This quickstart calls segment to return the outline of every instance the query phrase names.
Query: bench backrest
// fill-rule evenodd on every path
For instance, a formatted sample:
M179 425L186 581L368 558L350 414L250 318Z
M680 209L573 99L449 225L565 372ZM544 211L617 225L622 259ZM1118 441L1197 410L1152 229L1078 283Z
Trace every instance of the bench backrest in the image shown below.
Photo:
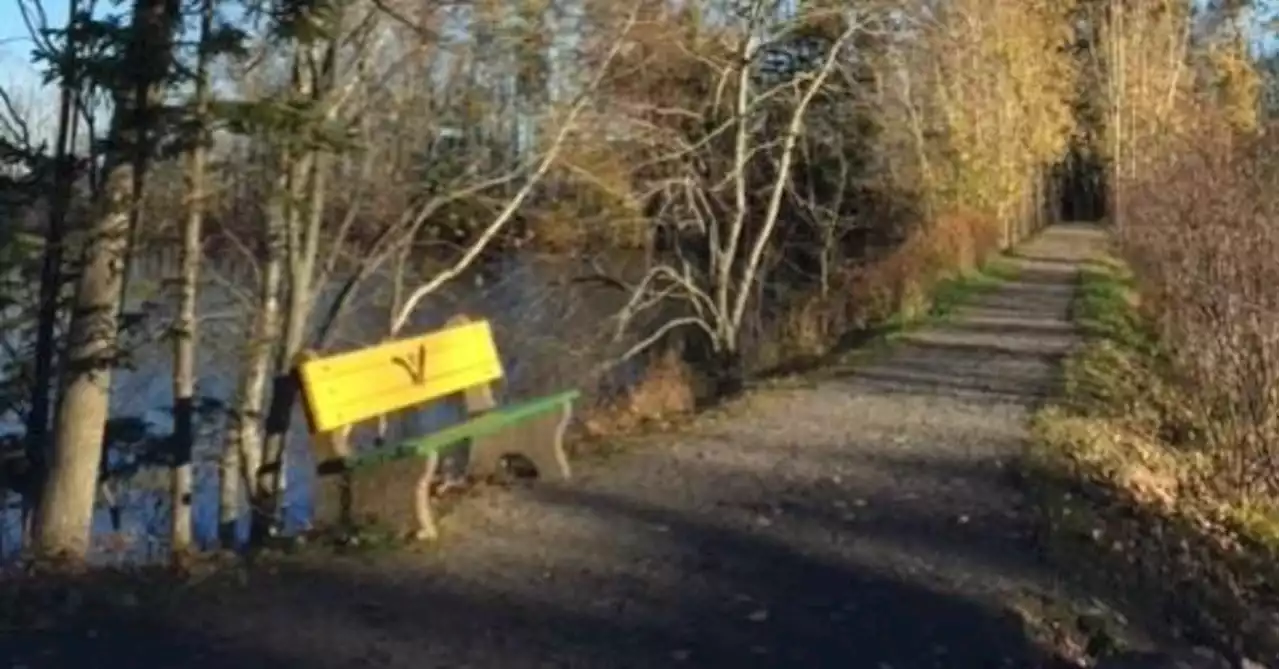
M481 319L419 336L390 342L368 348L302 362L296 369L312 434L320 434L398 410L457 394L502 379L503 370L490 325Z

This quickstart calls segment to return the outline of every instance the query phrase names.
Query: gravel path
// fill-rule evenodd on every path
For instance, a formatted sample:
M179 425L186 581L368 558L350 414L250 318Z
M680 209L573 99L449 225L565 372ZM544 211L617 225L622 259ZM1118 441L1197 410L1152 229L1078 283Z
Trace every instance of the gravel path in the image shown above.
M949 323L910 335L878 362L826 370L802 388L760 390L677 436L654 437L602 463L584 463L574 482L497 491L471 499L445 520L442 545L415 553L304 561L213 604L193 606L167 621L86 639L86 652L115 657L112 667L214 666L297 668L380 667L430 668L637 667L1049 667L1012 608L1030 595L1062 596L1032 547L1020 497L1003 470L1022 446L1029 411L1052 386L1057 362L1074 340L1066 317L1078 263L1098 248L1099 232L1084 226L1057 226L1019 249L1020 277L978 297ZM29 668L67 666L69 655L46 651L21 661Z

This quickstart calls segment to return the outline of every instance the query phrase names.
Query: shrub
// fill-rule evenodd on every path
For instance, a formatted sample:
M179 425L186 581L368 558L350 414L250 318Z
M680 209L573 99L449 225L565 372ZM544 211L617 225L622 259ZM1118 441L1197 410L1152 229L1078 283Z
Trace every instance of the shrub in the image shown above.
M1277 493L1277 430L1278 324L1277 313L1278 253L1276 135L1274 126L1261 136L1239 137L1225 124L1209 125L1194 136L1169 137L1141 180L1125 185L1119 233L1121 252L1134 270L1144 315L1169 358L1174 382L1182 392L1179 410L1191 425L1183 441L1201 449L1215 461L1212 483L1220 492L1241 498L1262 496L1274 500Z

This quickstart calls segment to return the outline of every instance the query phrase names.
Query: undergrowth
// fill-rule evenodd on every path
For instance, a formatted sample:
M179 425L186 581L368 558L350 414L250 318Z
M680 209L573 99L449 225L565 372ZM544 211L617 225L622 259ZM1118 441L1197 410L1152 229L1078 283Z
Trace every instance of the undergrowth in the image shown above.
M1276 663L1277 557L1277 514L1274 500L1224 497L1213 484L1215 460L1194 412L1185 411L1187 389L1180 381L1172 361L1145 316L1132 274L1121 262L1108 258L1083 272L1072 315L1086 339L1064 366L1064 393L1059 401L1040 410L1033 420L1034 439L1026 460L1044 523L1045 548L1053 561L1094 587L1122 597L1123 604L1146 619L1160 621L1168 635L1234 655Z
M837 360L827 360L846 366L890 350L892 344L904 335L920 328L945 322L954 316L957 309L981 294L1017 277L1018 268L1003 257L998 256L989 260L979 268L938 280L932 288L927 300L927 307L921 310L902 310L895 313L870 332L869 336L856 347L846 351L842 351Z

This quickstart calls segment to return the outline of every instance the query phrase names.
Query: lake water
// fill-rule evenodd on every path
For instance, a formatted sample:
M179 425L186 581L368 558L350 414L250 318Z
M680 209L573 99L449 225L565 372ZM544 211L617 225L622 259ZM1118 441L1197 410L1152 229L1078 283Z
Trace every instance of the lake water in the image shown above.
M581 259L553 258L522 254L470 273L421 303L403 337L437 328L458 312L492 321L508 378L502 390L517 397L581 386L584 372L621 348L611 342L613 316L624 303L624 295L615 289L568 281L586 268ZM172 269L162 259L152 258L134 264L127 297L130 308L141 308L144 303L158 303L133 347L134 369L117 371L113 384L112 409L113 416L143 416L158 435L171 430L171 346L155 339L169 318L159 286ZM243 301L254 293L251 269L215 263L200 293L201 328L198 349L198 395L230 401L237 380L248 311ZM144 470L120 485L121 533L111 543L95 545L94 560L101 562L150 560L165 556L168 518L167 470ZM373 277L354 299L352 307L333 335L329 350L344 350L381 341L386 332L391 285L388 276ZM193 507L197 542L209 548L216 543L220 421L205 425L195 455L195 485ZM286 533L304 527L310 516L312 470L302 413L297 407L287 448L286 488L283 498ZM0 514L0 556L12 556L19 547L18 513L12 509ZM628 275L642 266L641 254L616 253L604 260L611 269ZM452 420L444 406L414 417L415 430ZM95 517L95 537L105 536L113 527L105 506ZM314 313L321 313L333 291L320 297ZM242 531L247 531L247 517L242 519Z

